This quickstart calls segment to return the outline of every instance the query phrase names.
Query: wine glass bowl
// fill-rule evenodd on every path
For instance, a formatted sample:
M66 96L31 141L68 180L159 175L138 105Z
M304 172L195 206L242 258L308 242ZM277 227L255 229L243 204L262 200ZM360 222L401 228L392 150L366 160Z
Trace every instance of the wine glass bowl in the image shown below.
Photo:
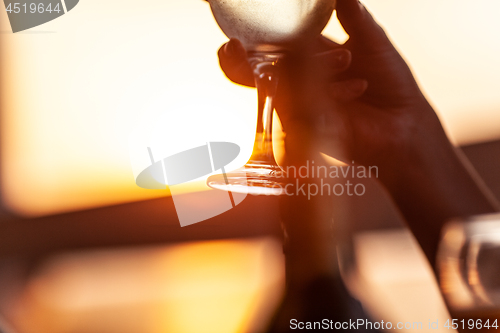
M208 0L213 14L219 26L228 38L238 38L248 52L281 52L285 50L292 50L297 47L301 47L314 37L319 35L330 19L336 4L336 0Z

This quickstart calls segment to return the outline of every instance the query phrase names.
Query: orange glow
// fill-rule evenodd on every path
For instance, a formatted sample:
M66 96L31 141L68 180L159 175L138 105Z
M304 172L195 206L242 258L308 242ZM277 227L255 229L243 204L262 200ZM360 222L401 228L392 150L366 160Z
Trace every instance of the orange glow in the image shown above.
M18 308L14 311L17 325L24 332L107 332L134 333L138 332L213 333L260 331L269 319L283 292L283 269L281 247L273 239L242 241L219 241L192 243L158 248L118 250L68 254L55 257L46 262L28 285Z
M199 0L152 0L137 6L127 6L118 1L83 2L61 18L21 33L11 34L6 11L0 10L1 107L2 197L6 206L20 215L37 216L168 195L168 190L144 190L135 185L134 177L151 163L145 147L153 139L165 143L157 152L158 159L214 140L236 142L242 149L240 156L226 170L234 169L244 164L251 153L256 117L256 91L230 83L219 68L216 50L226 39L213 19L207 3ZM367 6L382 24L410 64L426 94L434 105L454 141L460 144L500 138L500 98L496 90L500 69L497 64L500 53L500 22L495 15L500 11L500 3L495 0L482 0L482 5L472 6L466 0L446 1L422 0L417 2L365 0ZM334 18L325 29L325 34L343 42L347 37ZM205 188L202 179L186 188L186 192Z
M232 167L242 166L250 154L255 123L255 91L230 83L219 69L216 50L226 39L215 23L206 2L194 1L153 1L135 8L126 7L120 2L82 3L67 15L44 25L18 34L0 34L2 69L2 110L2 188L6 205L21 215L35 216L168 195L168 190L147 190L136 187L134 177L150 163L144 143L145 135L137 125L147 124L146 131L159 126L157 117L164 117L163 132L164 150L157 153L158 159L209 141L217 140L234 142L242 146L242 153ZM1 31L10 31L5 11L0 10ZM186 191L199 190L204 187L203 181L186 187Z

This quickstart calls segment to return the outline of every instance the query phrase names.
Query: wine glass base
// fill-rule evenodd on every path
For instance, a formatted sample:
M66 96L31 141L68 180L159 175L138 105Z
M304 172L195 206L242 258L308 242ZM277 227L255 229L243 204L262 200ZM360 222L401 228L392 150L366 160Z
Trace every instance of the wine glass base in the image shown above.
M212 188L231 192L258 195L281 195L285 193L286 178L286 174L279 166L266 164L256 164L248 163L243 167L225 174L219 174L210 176L207 180L207 185Z

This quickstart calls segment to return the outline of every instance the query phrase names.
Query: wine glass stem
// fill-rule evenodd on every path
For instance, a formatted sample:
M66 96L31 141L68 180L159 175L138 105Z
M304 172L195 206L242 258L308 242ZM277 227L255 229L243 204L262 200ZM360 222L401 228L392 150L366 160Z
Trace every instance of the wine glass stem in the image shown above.
M278 60L283 56L280 54L266 54L262 55L249 55L249 61L252 66L258 95L258 114L255 140L252 154L248 163L267 164L276 165L273 151L272 140L272 129L274 105L279 77L278 66Z

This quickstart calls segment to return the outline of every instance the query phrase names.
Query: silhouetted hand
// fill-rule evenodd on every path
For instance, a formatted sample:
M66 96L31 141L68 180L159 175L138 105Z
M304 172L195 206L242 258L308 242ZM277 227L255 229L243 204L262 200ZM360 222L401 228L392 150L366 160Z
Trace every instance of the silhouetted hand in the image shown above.
M410 164L412 150L423 145L434 144L438 140L446 144L448 141L434 112L420 91L408 67L382 29L357 0L339 0L337 7L338 17L350 38L344 45L339 45L323 37L314 42L301 54L291 56L285 64L286 72L280 85L277 109L287 135L287 140L300 142L304 136L314 134L317 149L348 163L352 161L368 166L378 165L383 181L397 185L402 164ZM220 49L219 54L221 67L230 79L241 84L253 86L253 78L243 47L237 40L232 40Z
M452 217L470 215L498 210L498 204L489 193L461 153L449 141L436 114L421 92L409 68L382 29L363 6L356 0L337 0L337 15L350 39L342 46L321 36L308 45L288 55L283 66L276 107L286 133L287 154L294 156L312 156L311 150L320 151L346 162L378 167L380 179L395 200L429 259L433 264L442 225ZM253 87L252 72L247 62L245 50L237 40L232 40L219 50L219 58L222 69L233 82Z

